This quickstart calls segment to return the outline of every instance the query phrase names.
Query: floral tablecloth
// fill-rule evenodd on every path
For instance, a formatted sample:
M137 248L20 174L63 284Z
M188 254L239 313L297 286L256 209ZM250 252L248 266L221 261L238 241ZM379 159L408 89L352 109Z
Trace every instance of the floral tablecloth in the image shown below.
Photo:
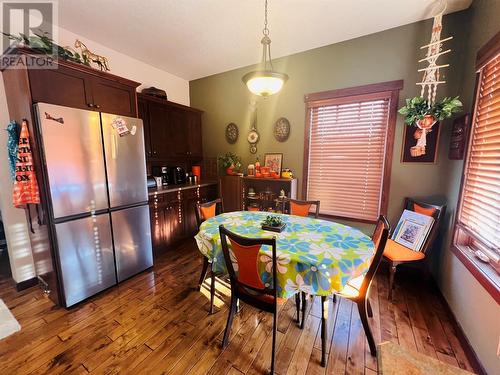
M278 233L261 230L261 223L269 213L241 211L221 214L205 221L200 227L199 233L195 236L200 252L211 260L216 272L226 272L218 226L222 224L229 230L246 237L277 237L277 261L278 293L281 298L288 298L301 291L311 294L326 296L341 290L349 280L367 272L375 248L369 236L354 228L337 223L313 218L278 214L287 224L284 232ZM259 273L264 284L272 285L272 267L271 250L269 246L262 246L259 258Z

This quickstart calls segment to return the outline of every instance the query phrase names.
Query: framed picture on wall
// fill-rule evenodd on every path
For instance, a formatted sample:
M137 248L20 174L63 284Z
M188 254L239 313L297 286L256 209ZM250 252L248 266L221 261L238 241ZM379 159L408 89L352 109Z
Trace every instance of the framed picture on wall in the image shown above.
M281 176L281 172L283 159L283 154L281 153L266 153L265 155L264 162L264 166L269 167L270 171L274 171L278 173L280 177Z
M401 157L401 163L435 163L437 159L440 131L440 123L436 122L431 128L426 130L418 127L405 125L403 131L404 130Z
M451 135L448 158L451 160L463 160L470 126L470 117L469 113L459 117L454 120L452 128Z

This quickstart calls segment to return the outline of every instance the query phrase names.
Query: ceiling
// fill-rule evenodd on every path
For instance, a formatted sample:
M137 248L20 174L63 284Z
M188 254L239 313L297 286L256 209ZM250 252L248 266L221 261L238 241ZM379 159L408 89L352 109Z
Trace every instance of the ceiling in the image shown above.
M261 59L260 39L263 26L264 0L85 0L59 0L59 23L61 27L185 79L191 80L256 63ZM438 2L434 0L269 0L269 25L273 58L284 56L373 33L432 17L432 12ZM448 0L447 13L465 9L471 4L472 0Z

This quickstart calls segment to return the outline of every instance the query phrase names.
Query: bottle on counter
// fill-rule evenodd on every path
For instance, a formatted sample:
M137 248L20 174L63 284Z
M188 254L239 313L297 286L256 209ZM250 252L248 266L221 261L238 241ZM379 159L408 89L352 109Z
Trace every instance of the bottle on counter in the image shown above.
M255 166L255 171L256 173L260 173L261 164L260 164L258 156L256 159Z
M254 176L255 174L255 165L253 164L249 164L247 170L248 177L249 176Z

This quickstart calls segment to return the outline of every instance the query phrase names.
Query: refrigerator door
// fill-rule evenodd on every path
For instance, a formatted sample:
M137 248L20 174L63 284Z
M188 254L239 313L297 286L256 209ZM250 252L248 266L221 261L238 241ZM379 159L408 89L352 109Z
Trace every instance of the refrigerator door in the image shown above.
M125 117L116 115L101 113L102 124L109 193L110 203L110 208L125 206L142 202L146 202L148 198L144 142L143 127L142 119Z
M105 170L99 113L42 103L36 105L43 143L43 147L50 188L54 219L92 211L108 208Z
M152 266L153 262L149 208L147 205L144 205L111 212L113 232L118 283Z
M55 225L58 245L60 266L66 308L89 297L115 284L116 279L109 213L60 223Z

